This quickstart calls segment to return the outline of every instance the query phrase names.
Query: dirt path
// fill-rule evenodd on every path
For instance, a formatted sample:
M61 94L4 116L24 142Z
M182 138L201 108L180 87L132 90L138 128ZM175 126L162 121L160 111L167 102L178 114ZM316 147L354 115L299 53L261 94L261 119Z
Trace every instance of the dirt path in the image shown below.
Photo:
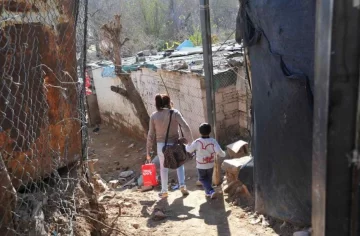
M116 191L111 190L105 193L107 197L100 203L104 205L107 215L107 224L114 228L119 229L126 235L218 235L224 236L231 235L247 236L258 235L264 236L279 235L275 230L279 232L279 225L273 224L273 228L265 225L261 225L254 213L249 212L245 212L242 208L230 205L226 201L226 196L221 196L215 200L207 200L202 189L196 186L197 175L196 174L195 163L188 162L186 166L187 185L190 192L190 196L183 198L179 190L170 192L167 200L159 200L158 195L158 189L148 192L141 193L133 189L128 189ZM99 159L96 169L105 181L116 179L122 169L127 169L139 171L145 156L145 143L140 141L135 141L130 138L122 136L119 132L107 127L101 127L99 134L95 134L91 132L90 157ZM163 220L157 221L152 218L152 214L156 208L162 209L165 213L167 217ZM176 171L170 171L169 175L169 179L176 179ZM109 230L109 235L122 235L118 232ZM292 235L291 232L286 232L282 231L281 235ZM120 216L118 204L122 205Z

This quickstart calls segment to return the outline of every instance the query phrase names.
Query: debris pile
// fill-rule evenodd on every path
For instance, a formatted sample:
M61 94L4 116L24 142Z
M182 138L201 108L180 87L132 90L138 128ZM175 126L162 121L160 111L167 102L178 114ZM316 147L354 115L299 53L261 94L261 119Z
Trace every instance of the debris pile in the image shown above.
M176 49L170 49L163 52L159 52L152 50L145 50L137 53L137 55L133 57L122 58L122 67L123 71L128 73L143 67L151 68L155 70L159 69L171 71L178 71L195 73L203 75L203 51L202 47L191 47L187 46ZM242 45L237 44L235 40L229 40L220 44L216 44L212 46L213 57L214 74L218 74L226 71L232 68L243 66L244 62L244 53ZM99 66L111 66L113 63L106 61L92 63ZM112 75L106 75L110 77Z
M252 205L253 201L253 197L249 191L248 186L246 186L242 180L243 179L239 179L239 175L241 168L251 161L252 157L248 155L248 144L245 142L240 140L227 146L227 152L230 159L224 160L222 164L222 169L225 173L224 181L223 185L224 193L228 195L227 201L235 205ZM252 178L252 175L247 177ZM250 186L252 190L252 186Z

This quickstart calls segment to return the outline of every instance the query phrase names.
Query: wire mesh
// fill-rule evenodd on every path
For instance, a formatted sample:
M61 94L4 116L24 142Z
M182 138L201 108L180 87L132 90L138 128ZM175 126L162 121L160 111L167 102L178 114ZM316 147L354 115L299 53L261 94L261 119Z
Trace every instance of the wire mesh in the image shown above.
M86 0L52 0L48 1L32 0L1 0L0 5L0 167L0 235L74 235L74 220L76 212L75 190L79 177L77 162L85 157L87 137L86 133L84 87L80 78L84 78L84 62L86 58L84 52L86 29Z
M221 143L228 144L236 141L240 139L248 141L250 140L251 119L250 121L251 113L251 91L249 83L246 77L245 69L245 65L242 63L234 67L230 66L227 70L214 74L213 80L214 82L213 86L215 94L215 98L217 135Z

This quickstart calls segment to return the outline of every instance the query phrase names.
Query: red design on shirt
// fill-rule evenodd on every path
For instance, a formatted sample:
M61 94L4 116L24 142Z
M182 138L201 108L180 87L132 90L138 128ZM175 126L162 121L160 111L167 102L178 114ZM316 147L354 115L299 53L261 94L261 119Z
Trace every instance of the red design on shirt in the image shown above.
M206 147L200 140L196 141L199 142L201 145L202 149L208 151L208 152L210 155L211 156L203 157L203 161L202 162L196 161L200 164L204 164L213 163L214 161L215 156L216 152L215 151L214 144L212 143L206 145Z

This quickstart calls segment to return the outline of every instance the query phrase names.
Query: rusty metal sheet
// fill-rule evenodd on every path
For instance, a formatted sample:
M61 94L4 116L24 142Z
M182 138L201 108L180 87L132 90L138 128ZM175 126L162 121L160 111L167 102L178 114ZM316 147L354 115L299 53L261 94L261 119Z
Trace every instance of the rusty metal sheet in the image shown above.
M27 0L0 0L0 9L3 9L7 11L16 12L38 12L39 10L34 3L32 3Z
M4 26L0 26L0 46L2 50L0 54L0 64L4 66L0 67L0 87L1 91L0 102L0 125L2 129L0 133L0 150L13 182L15 189L32 180L47 176L55 170L79 159L81 151L80 122L76 119L78 115L76 81L77 83L76 64L75 21L75 1L69 0L65 1L52 1L55 5L49 6L49 10L63 13L54 23L55 27L47 22L11 22ZM33 14L35 5L23 5L23 1L0 1L0 6L9 11L24 11L31 10ZM23 6L15 8L11 5Z

